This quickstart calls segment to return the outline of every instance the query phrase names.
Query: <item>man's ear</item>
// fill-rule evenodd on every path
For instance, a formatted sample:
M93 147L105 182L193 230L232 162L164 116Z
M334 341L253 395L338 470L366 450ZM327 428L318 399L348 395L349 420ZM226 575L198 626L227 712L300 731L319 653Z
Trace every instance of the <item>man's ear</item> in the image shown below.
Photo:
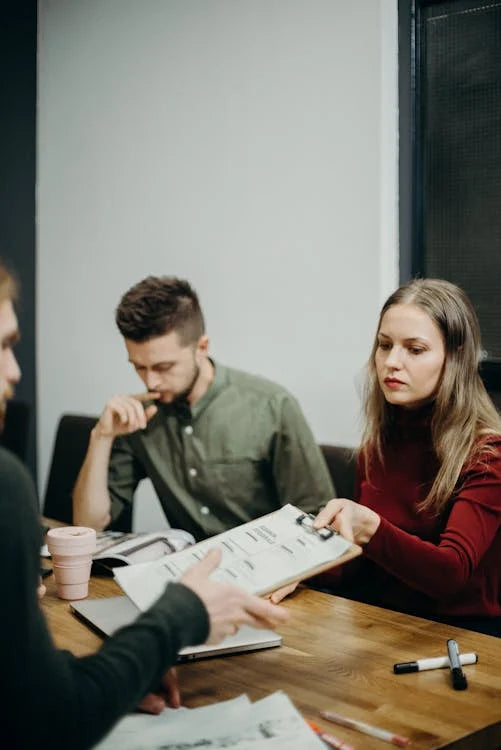
M207 355L209 350L209 341L208 336L204 334L199 339L197 343L197 350L201 353L205 355Z

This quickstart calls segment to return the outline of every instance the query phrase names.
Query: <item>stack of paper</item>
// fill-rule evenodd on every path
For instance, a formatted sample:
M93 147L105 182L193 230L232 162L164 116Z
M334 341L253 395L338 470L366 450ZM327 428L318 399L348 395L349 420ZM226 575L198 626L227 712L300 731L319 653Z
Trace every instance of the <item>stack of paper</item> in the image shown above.
M308 726L285 693L278 692L252 704L245 694L232 700L195 709L166 710L158 716L137 715L129 716L122 720L102 742L96 746L97 750L198 750L202 747L206 750L219 750L223 748L238 750L323 750L324 745Z

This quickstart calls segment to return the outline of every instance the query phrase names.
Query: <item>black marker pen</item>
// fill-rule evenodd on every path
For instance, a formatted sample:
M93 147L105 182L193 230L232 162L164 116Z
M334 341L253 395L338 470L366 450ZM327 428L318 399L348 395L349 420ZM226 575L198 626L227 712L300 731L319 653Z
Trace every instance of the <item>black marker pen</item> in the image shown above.
M399 663L393 665L393 670L395 674L403 674L435 669L449 667L450 669L450 662L448 656L441 657L435 657L419 659L411 662ZM478 659L477 653L473 653L460 654L460 662L462 666L469 665L477 663Z
M447 642L447 647L451 671L453 688L456 690L463 690L467 688L467 681L461 666L459 650L457 642L453 639L449 639Z

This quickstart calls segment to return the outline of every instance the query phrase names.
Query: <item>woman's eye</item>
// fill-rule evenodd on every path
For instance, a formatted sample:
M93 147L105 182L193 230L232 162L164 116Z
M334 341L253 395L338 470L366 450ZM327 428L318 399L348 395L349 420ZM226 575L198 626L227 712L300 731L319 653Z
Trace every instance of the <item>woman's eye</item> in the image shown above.
M385 351L390 349L391 348L391 344L383 342L379 342L378 344L378 348Z
M413 355L417 355L421 354L424 350L422 348L414 347L410 347L409 350Z

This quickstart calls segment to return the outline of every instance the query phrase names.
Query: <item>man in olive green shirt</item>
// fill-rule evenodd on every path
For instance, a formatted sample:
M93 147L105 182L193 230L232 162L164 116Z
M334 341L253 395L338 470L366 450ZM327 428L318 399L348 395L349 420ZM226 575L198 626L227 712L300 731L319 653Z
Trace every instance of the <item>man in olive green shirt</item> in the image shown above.
M148 390L139 396L116 396L109 400L91 436L88 452L76 484L74 494L74 522L101 529L107 526L124 529L129 526L134 493L140 480L150 477L170 525L191 532L198 541L270 512L289 502L315 514L335 493L322 456L296 400L282 387L259 377L225 367L208 358L208 343L197 295L187 282L171 277L148 277L124 294L116 313L116 322L123 336L130 360Z

